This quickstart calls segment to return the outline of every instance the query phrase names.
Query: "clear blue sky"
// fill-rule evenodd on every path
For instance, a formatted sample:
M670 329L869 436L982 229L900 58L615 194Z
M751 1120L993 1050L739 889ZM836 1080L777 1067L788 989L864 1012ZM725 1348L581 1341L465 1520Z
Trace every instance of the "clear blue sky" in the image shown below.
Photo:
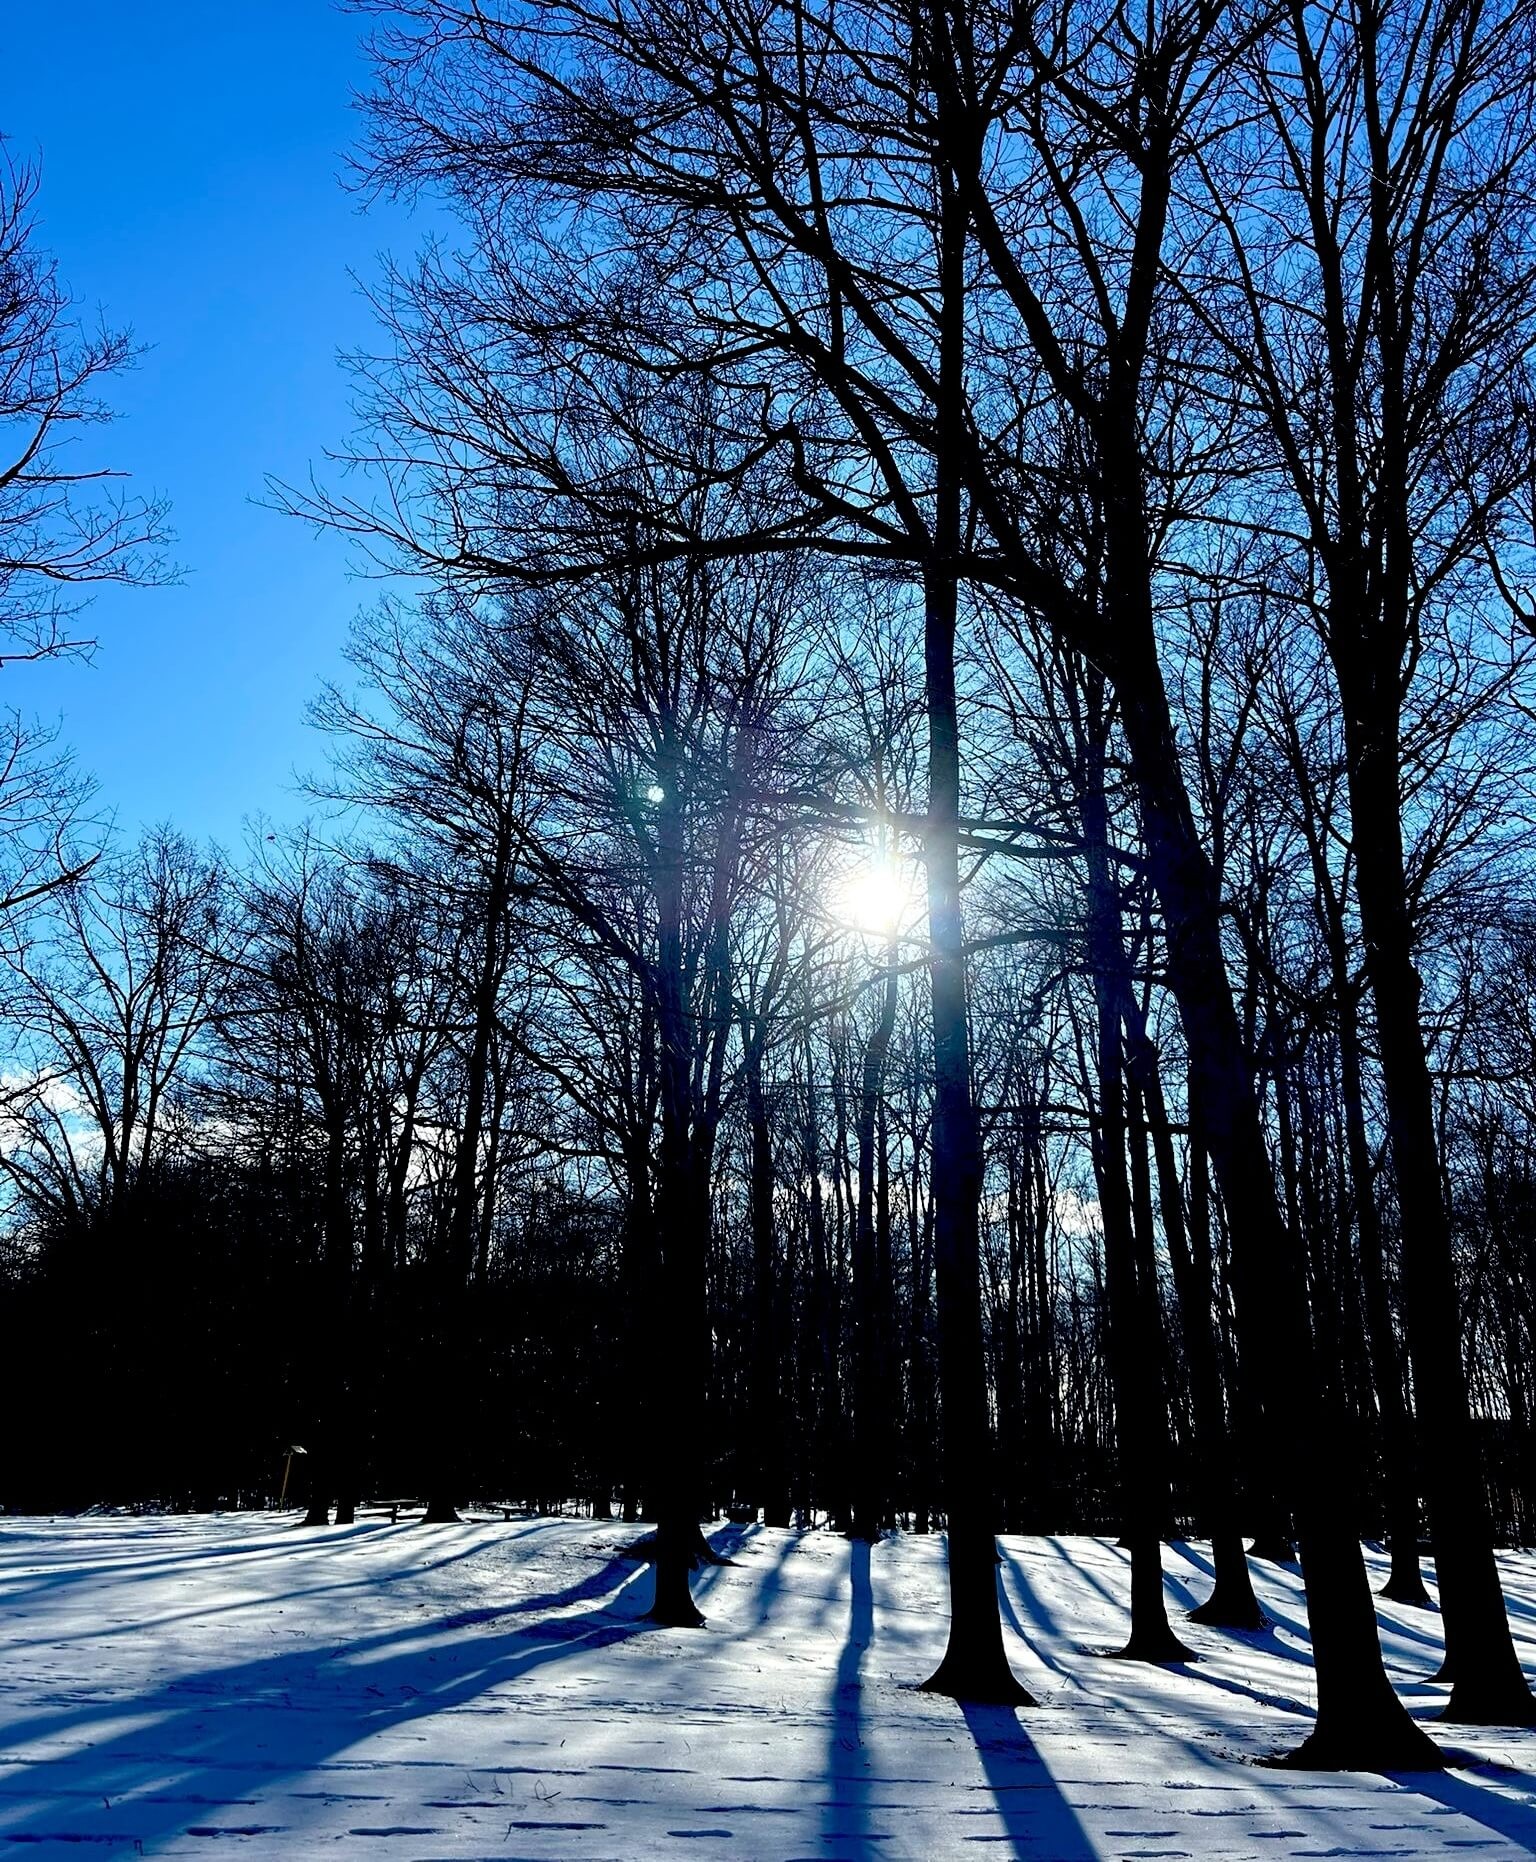
M242 817L264 810L282 819L304 812L292 773L323 761L323 744L302 722L319 677L336 672L349 618L376 590L347 576L347 547L253 504L268 472L300 481L351 428L347 386L336 352L369 343L372 318L348 272L371 277L379 251L413 248L419 231L388 206L363 213L337 180L357 125L350 94L366 80L358 18L317 0L0 0L0 125L17 153L42 159L41 230L75 296L150 347L136 369L112 390L123 418L103 437L113 463L171 499L184 582L176 588L102 591L86 622L101 644L95 663L8 668L0 679L0 702L63 721L63 732L126 831L167 818L196 836L239 845Z

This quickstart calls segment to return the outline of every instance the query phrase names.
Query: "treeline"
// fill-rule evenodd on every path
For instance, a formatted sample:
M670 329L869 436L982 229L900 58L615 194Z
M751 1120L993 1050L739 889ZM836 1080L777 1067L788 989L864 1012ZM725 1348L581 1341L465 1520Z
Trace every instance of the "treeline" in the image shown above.
M27 1036L8 1094L7 1382L27 1427L7 1451L5 1502L28 1509L140 1500L205 1506L271 1498L291 1442L319 1443L328 1361L342 1354L358 1403L350 1487L368 1495L424 1492L443 1446L419 1425L432 1374L422 1316L427 1264L444 1245L461 1123L465 1029L442 998L429 1025L411 958L394 874L299 843L290 935L317 953L315 972L287 971L290 1026L252 1035L241 872L216 870L176 836L157 836L90 885L114 932L88 943L73 898L16 963L9 996L11 1037ZM696 1417L708 1505L763 1504L771 1472L778 1519L853 1521L857 1250L863 1221L884 1349L870 1399L884 1426L879 1521L925 1531L939 1521L931 1212L922 1161L930 1124L921 970L881 962L883 938L833 930L812 1007L776 1040L759 1102L774 1202L766 1264L753 1254L754 1109L739 1050L729 1058L711 1199L708 1396ZM1064 920L1038 968L1005 945L978 958L977 1038L989 1175L982 1215L982 1299L995 1425L997 1518L1005 1531L1118 1530L1114 1405L1108 1370L1103 1226L1092 1144L1099 1104L1081 1066L1084 982ZM637 1330L624 1261L629 1203L565 1083L525 1066L519 1103L500 1092L478 1173L475 1257L460 1342L473 1359L459 1407L442 1422L463 1458L460 1492L644 1512L643 1412L658 1338ZM1531 1541L1531 1129L1484 1032L1514 1026L1509 983L1531 964L1517 925L1490 982L1486 935L1474 974L1457 974L1453 1044L1481 1055L1446 1091L1450 1190L1487 1491L1501 1542ZM1324 1026L1283 1069L1271 1069L1277 1169L1292 1188L1360 1457L1359 1531L1398 1535L1403 1574L1416 1574L1420 1514L1391 1518L1363 1263L1349 1177L1338 1041ZM1168 1409L1169 1529L1205 1523L1181 1274L1200 1260L1217 1341L1220 1415L1240 1402L1230 1259L1221 1206L1190 1155L1182 1091L1148 1109L1128 1077L1127 1176L1154 1268L1158 1367ZM324 1271L327 1215L346 1225L351 1268L346 1319L333 1330ZM1397 1337L1397 1242L1389 1189L1372 1176L1391 1331ZM341 1040L344 1017L360 1047L343 1090L303 1058ZM339 1191L328 1204L326 1094L337 1104ZM514 1069L518 1024L491 1033L496 1078ZM1160 1224L1188 1187L1177 1266ZM1261 1468L1244 1477L1251 1531L1264 1519ZM203 898L196 918L165 910L176 884ZM866 915L857 867L840 896L851 920ZM174 1047L150 1052L135 1030L174 1029ZM646 1041L604 997L617 1040ZM767 1354L776 1408L757 1412ZM305 1047L297 1019L333 1029ZM607 1062L587 1087L606 1104ZM870 1049L880 1075L868 1117Z
M315 708L334 752L304 834L259 830L243 862L211 863L169 833L96 859L9 915L9 1289L26 1391L90 1389L97 1440L44 1420L15 1460L28 1493L239 1490L303 1434L315 1521L382 1485L422 1493L439 1520L466 1497L580 1495L656 1523L656 1620L696 1623L688 1582L705 1507L947 1531L953 1621L937 1690L1017 1702L998 1621L994 1531L1118 1526L1132 1552L1130 1656L1175 1660L1158 1545L1175 1526L1211 1537L1210 1623L1258 1622L1243 1542L1302 1562L1319 1712L1300 1764L1408 1767L1444 1762L1384 1675L1359 1537L1387 1532L1394 1598L1421 1603L1420 1532L1433 1541L1454 1719L1529 1724L1536 1706L1515 1656L1492 1552L1529 1529L1533 1490L1531 635L1536 99L1528 0L1426 0L1268 11L1186 0L1141 16L1076 0L927 6L406 0L378 10L367 185L436 197L460 231L380 283L381 354L356 362L361 430L345 490L274 494L412 581L359 622L349 677Z

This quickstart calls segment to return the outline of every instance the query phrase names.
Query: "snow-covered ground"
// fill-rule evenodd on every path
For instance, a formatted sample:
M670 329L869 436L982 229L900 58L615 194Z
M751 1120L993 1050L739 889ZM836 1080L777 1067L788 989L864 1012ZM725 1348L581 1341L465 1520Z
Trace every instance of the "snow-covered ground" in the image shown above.
M706 1573L697 1588L709 1627L686 1633L640 1623L650 1573L620 1557L624 1527L560 1519L438 1527L380 1522L306 1533L287 1515L0 1522L0 1854L103 1854L405 1858L899 1858L1005 1854L1031 1859L1515 1855L1536 1851L1536 1734L1454 1734L1469 1765L1442 1776L1280 1775L1248 1761L1299 1742L1312 1680L1295 1572L1256 1568L1272 1631L1238 1637L1187 1627L1199 1663L1167 1671L1105 1659L1125 1630L1126 1555L1090 1538L1003 1541L1005 1614L1015 1670L1041 1703L1022 1712L967 1708L913 1690L940 1656L946 1627L941 1542L914 1538L855 1548L829 1533L723 1529L737 1564ZM1418 1711L1432 1713L1442 1692L1419 1682L1439 1661L1438 1617L1382 1605L1388 1661ZM1536 1663L1536 1556L1504 1559L1513 1617L1527 1660ZM1170 1602L1183 1607L1206 1590L1207 1559L1194 1545L1165 1552Z

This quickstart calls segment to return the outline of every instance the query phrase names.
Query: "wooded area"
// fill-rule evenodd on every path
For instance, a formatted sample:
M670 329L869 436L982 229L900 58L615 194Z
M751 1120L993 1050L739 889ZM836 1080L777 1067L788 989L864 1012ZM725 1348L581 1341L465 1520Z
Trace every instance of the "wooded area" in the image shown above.
M0 1505L224 1504L273 1494L295 1441L315 1521L381 1493L420 1493L441 1520L474 1495L657 1522L655 1617L688 1625L701 1516L948 1533L952 1632L932 1687L970 1700L1021 1701L999 1628L993 1533L1119 1530L1132 1553L1130 1658L1177 1660L1159 1546L1176 1529L1210 1538L1217 1577L1201 1621L1256 1625L1247 1556L1301 1559L1317 1666L1317 1721L1297 1764L1425 1768L1442 1756L1387 1683L1359 1539L1390 1540L1394 1599L1421 1602L1420 1534L1436 1558L1453 1721L1532 1724L1492 1552L1536 1537L1536 607L1536 7L1527 0L1351 0L1351 5L830 0L379 0L358 187L436 202L453 231L377 280L378 353L354 358L359 431L328 479L269 491L291 518L346 532L390 583L356 623L351 672L314 705L330 753L304 829L258 826L241 854L203 852L169 826L132 845L98 832L66 762L18 721L4 778L4 1391ZM0 607L22 655L69 646L63 590L161 574L162 511L109 497L61 451L127 348L79 334L28 229L30 174L0 175Z

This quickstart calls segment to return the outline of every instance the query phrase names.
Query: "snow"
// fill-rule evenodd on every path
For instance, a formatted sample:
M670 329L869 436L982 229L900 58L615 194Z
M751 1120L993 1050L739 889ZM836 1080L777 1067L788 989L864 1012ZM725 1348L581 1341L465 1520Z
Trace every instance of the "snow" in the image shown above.
M1018 1712L970 1708L916 1692L946 1636L942 1542L911 1537L855 1548L830 1533L720 1528L737 1561L697 1582L707 1629L673 1632L641 1623L650 1573L619 1556L629 1532L620 1525L552 1518L435 1527L379 1520L317 1532L272 1514L0 1523L0 1855L101 1855L412 1858L888 1858L1008 1855L1035 1859L1518 1856L1536 1851L1535 1734L1456 1729L1450 1740L1469 1762L1445 1776L1300 1775L1260 1769L1248 1761L1300 1742L1312 1692L1296 1572L1254 1567L1272 1630L1240 1637L1185 1625L1199 1663L1165 1671L1106 1658L1126 1629L1127 1555L1098 1538L1004 1539L1001 1573L1011 1657L1040 1705ZM1439 1661L1438 1617L1382 1604L1388 1663L1417 1712L1433 1713L1444 1692L1423 1682ZM1536 1555L1502 1559L1522 1654L1536 1661ZM1194 1544L1164 1551L1171 1605L1185 1608L1207 1589L1208 1557Z

